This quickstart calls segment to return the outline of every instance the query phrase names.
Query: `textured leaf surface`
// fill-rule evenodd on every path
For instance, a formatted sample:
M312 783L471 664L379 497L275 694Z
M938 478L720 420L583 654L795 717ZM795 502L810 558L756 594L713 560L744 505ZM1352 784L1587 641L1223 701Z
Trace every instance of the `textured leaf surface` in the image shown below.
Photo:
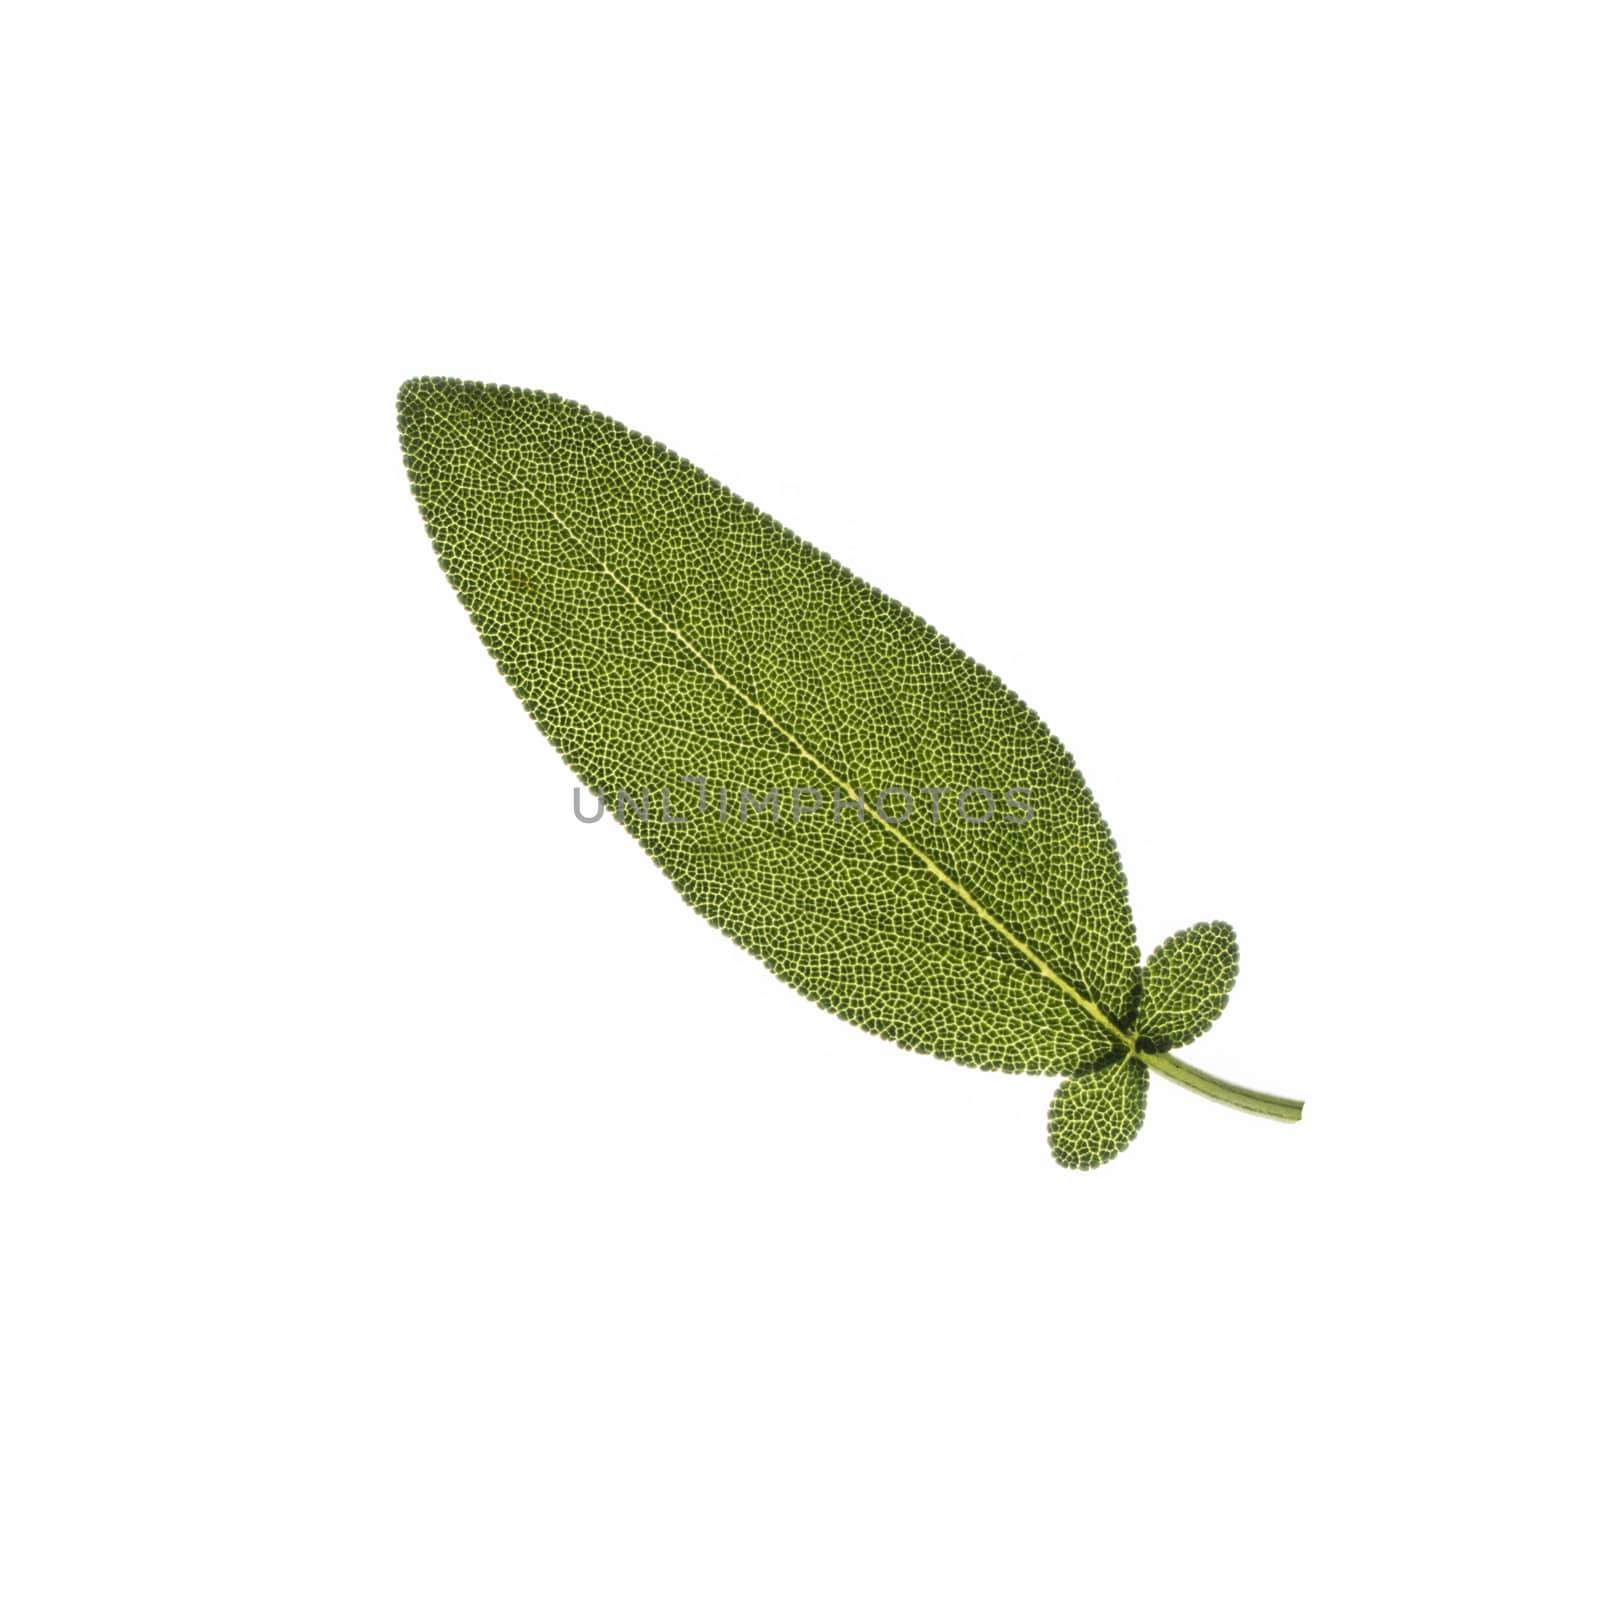
M400 391L401 432L412 484L442 564L506 678L587 787L656 796L649 816L622 819L692 905L796 988L849 1021L914 1049L983 1068L1055 1074L1090 1066L1129 1028L1137 990L1137 951L1123 872L1112 839L1071 756L1015 695L925 622L661 446L582 407L547 394L445 380L414 380ZM1116 1100L1123 1110L1069 1148L1096 1151L1121 1134L1146 1079L1141 1064L1064 1084L1070 1113ZM677 812L695 812L693 778L706 780L714 812L718 790L779 794L779 813L667 821L658 800L669 784ZM1026 788L1033 820L967 825L950 814L959 790ZM863 815L791 815L794 789L816 790L826 805L861 798ZM874 801L896 785L918 797L910 821L883 821ZM946 790L938 823L918 790Z
M1188 1044L1210 1028L1223 1011L1240 967L1235 931L1225 922L1204 922L1176 933L1156 948L1144 972L1138 1008L1137 1029L1141 1045L1165 1052Z
M1048 1137L1053 1156L1061 1166L1082 1170L1100 1166L1127 1148L1141 1127L1147 1106L1149 1069L1139 1057L1125 1053L1107 1064L1065 1079L1053 1095L1048 1116Z

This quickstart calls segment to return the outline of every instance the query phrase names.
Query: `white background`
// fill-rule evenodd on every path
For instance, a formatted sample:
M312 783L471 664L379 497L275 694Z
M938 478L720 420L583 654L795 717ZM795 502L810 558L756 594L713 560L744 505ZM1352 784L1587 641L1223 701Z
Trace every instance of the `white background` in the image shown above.
M1572 1595L1594 1593L1594 659L1600 29L1590 6L1390 4L1003 8L58 8L9 24L6 117L4 1069L0 1102L0 1588L31 1596ZM896 1051L811 1007L691 914L620 828L573 823L568 775L499 679L428 549L395 446L393 391L415 373L553 388L660 438L938 624L1036 706L1077 755L1124 851L1144 947L1200 917L1239 927L1244 973L1198 1064L1309 1103L1298 1128L1242 1117L1158 1081L1144 1134L1100 1173L1056 1169L1043 1141L1049 1082L984 1076Z

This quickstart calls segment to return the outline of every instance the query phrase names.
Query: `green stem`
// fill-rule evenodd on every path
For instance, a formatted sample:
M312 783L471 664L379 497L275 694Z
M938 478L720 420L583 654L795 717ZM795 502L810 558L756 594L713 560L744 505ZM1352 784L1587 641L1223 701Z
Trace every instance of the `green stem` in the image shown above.
M1215 1101L1259 1115L1287 1122L1301 1121L1303 1101L1272 1095L1235 1085L1210 1075L1170 1054L1139 1051L1141 1057L1152 1070L1174 1082Z

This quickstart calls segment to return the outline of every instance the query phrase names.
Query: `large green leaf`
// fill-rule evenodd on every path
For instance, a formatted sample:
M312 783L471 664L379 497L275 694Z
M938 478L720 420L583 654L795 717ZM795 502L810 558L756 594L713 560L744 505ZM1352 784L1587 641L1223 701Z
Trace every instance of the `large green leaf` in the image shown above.
M913 1049L989 1070L1070 1074L1133 1045L1139 954L1116 846L1071 756L1012 692L925 622L661 446L583 407L543 393L429 378L402 386L399 412L407 469L439 558L503 673L586 787L599 790L692 905L794 987L847 1020Z

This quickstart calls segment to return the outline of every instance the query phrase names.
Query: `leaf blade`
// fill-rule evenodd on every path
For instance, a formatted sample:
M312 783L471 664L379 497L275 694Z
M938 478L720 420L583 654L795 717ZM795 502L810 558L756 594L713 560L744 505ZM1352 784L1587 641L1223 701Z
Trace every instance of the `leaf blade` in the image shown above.
M1052 1154L1058 1164L1075 1170L1090 1170L1105 1164L1126 1149L1141 1129L1147 1109L1149 1070L1144 1060L1126 1052L1107 1064L1064 1078L1052 1097L1047 1118L1047 1133Z
M1070 1072L1101 1056L1136 995L1137 955L1125 881L1112 839L1071 757L1011 692L926 623L666 450L585 408L542 394L441 380L415 380L401 389L401 432L416 494L440 558L503 673L586 786L635 792L699 775L713 787L819 788L874 798L887 786L1028 788L1037 824L939 827L921 815L895 829L868 815L787 828L755 822L708 827L630 816L626 824L693 905L791 984L849 1020L913 1049L1003 1071ZM830 907L849 918L849 933L828 932Z
M1223 1012L1240 968L1237 938L1229 923L1215 921L1196 924L1171 936L1154 951L1143 975L1136 1024L1141 1046L1162 1053L1188 1045L1208 1030Z

